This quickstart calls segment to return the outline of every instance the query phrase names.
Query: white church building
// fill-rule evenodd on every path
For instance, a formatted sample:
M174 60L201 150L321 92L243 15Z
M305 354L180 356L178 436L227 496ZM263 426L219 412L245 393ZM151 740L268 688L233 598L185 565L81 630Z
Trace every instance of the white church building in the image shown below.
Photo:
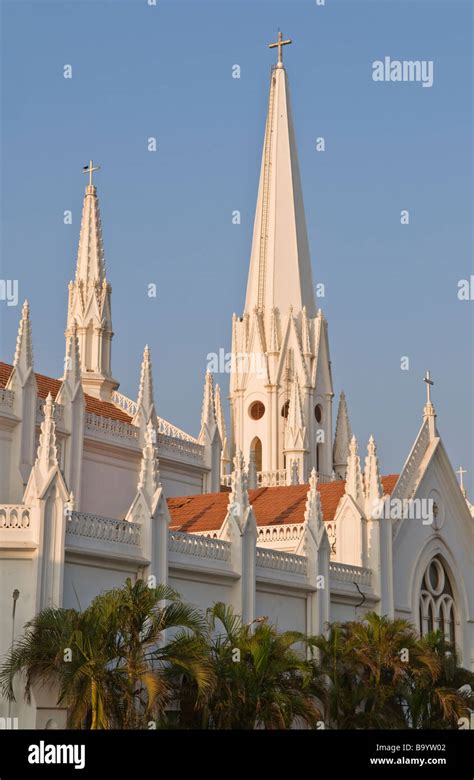
M42 316L41 301L23 304L13 361L0 364L0 655L6 653L26 622L45 606L85 607L96 594L133 578L151 576L174 587L186 601L204 609L220 600L233 605L247 623L264 614L280 628L320 634L328 621L359 619L369 610L411 621L421 633L440 628L459 648L463 665L474 669L474 513L451 465L438 430L429 374L425 377L427 394L419 431L398 474L380 475L375 441L370 437L363 462L351 430L345 396L341 392L335 425L333 421L333 389L327 319L316 306L286 69L282 62L280 36L277 62L272 71L246 297L242 315L232 317L232 364L228 426L220 391L210 371L206 373L200 433L197 439L160 417L154 394L150 350L145 346L136 400L121 395L112 364L112 289L106 273L98 196L91 176L85 191L75 275L68 288L64 370L60 379L34 372L34 316ZM31 706L24 703L20 689L13 705L0 700L0 716L18 717L20 728L63 727L66 716L51 691L35 689Z

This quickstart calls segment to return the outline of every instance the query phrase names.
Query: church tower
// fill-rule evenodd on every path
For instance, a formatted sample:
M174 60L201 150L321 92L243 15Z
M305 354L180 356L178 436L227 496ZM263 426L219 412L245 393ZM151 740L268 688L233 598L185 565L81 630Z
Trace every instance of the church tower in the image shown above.
M292 41L283 41L280 32L278 43L269 46L278 48L278 61L271 71L269 99L244 314L233 317L232 336L233 362L230 387L232 454L242 451L246 460L253 455L261 484L282 484L291 482L292 463L297 463L300 482L306 482L313 467L322 478L332 475L332 406L333 392L326 320L321 310L316 309L302 193L290 103L288 79L282 60L282 47Z
M89 174L89 182L85 190L77 260L75 280L69 283L69 297L66 336L67 340L71 338L75 328L79 344L81 380L85 392L100 399L109 401L112 393L119 385L112 377L111 368L111 345L113 334L111 312L111 287L106 278L106 274L99 204L96 187L92 182L92 175L99 167L93 167L92 161L83 171Z

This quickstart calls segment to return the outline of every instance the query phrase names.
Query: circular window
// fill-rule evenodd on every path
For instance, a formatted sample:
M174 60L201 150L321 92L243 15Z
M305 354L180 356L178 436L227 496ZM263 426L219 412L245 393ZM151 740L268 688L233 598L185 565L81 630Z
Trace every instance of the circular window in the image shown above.
M437 558L434 558L429 566L425 576L425 583L428 589L432 594L437 596L441 594L443 591L445 583L445 577L444 570L440 562Z
M291 401L287 400L282 407L281 412L281 416L285 418L288 418L290 402Z
M322 408L320 404L317 404L314 411L315 417L317 422L320 423L321 423L322 417Z
M258 420L262 418L265 412L265 408L264 404L260 401L256 401L250 406L249 411L250 417L255 420Z

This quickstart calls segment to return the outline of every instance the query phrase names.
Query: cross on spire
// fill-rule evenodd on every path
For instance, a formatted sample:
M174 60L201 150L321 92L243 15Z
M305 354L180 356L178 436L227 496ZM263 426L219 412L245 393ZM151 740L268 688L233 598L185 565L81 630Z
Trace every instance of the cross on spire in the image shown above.
M427 390L427 404L431 404L431 393L430 388L434 385L434 381L431 378L430 372L428 369L423 380L426 384Z
M457 475L459 475L459 480L460 488L463 494L465 495L465 490L463 481L463 477L467 472L467 470L463 469L461 465L458 470L456 472Z
M91 159L88 166L87 165L83 167L82 173L89 173L89 185L92 186L93 184L93 174L94 172L99 170L100 166L93 167L93 162Z
M285 45L291 44L292 40L290 39L283 41L283 37L281 32L279 29L278 34L278 41L274 43L268 45L269 48L273 48L278 47L278 66L282 67L282 47Z

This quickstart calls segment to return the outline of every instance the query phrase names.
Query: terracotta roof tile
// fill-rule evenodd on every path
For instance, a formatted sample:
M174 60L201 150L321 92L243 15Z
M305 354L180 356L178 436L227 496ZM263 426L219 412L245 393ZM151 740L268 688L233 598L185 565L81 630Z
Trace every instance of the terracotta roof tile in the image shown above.
M101 416L110 418L116 420L131 423L132 417L122 410L111 403L97 399L85 393L85 401L86 411ZM35 373L38 389L39 398L46 398L50 391L53 399L55 399L62 384L61 380L45 376L41 374ZM0 387L5 387L14 366L0 362Z
M226 514L229 498L227 493L217 493L168 498L168 505L171 516L171 529L189 532L203 532L220 529ZM308 487L304 485L259 488L249 491L250 502L254 510L258 526L298 523L303 523ZM324 520L329 522L334 519L339 502L345 491L345 481L337 480L333 482L318 484ZM391 494L399 475L388 475L381 478L385 494Z

